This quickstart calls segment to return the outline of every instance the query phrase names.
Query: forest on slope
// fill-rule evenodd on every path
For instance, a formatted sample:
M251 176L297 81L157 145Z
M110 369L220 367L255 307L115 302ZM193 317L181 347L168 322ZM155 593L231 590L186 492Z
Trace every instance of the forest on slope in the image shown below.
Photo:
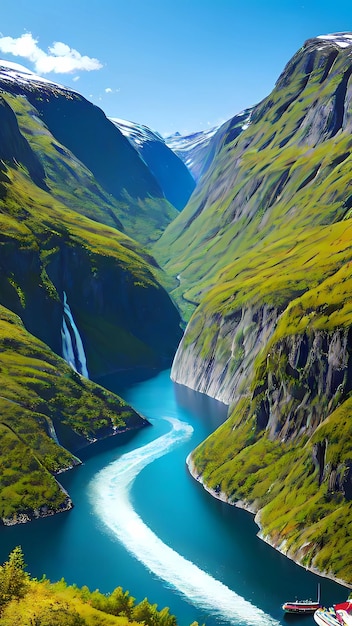
M68 586L63 579L53 584L45 578L40 581L31 577L26 571L23 554L20 547L16 547L11 553L7 561L0 566L0 619L3 626L77 626L122 626L144 624L148 626L176 626L177 622L175 616L171 615L167 607L159 610L156 604L151 604L147 598L136 604L135 599L126 591L119 586L109 594L102 594L99 590L91 591L86 587Z

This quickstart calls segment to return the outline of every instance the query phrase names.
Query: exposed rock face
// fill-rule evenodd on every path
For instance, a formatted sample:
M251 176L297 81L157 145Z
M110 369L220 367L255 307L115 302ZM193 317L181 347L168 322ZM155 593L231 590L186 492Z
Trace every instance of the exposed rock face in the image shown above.
M351 329L338 329L331 333L324 331L309 332L296 336L289 336L271 348L267 356L267 369L265 400L261 417L261 427L266 429L270 437L285 441L298 438L305 434L312 434L337 405L346 398L352 387ZM319 453L315 452L319 465L321 476L324 471L322 448Z
M250 307L239 311L233 315L224 317L217 313L204 321L204 326L201 321L201 314L195 313L179 346L172 365L171 378L176 382L208 395L226 404L234 403L243 393L247 393L248 387L248 379L251 374L256 357L266 344L274 329L278 314L276 310L264 305L263 307ZM213 334L210 329L215 329ZM209 342L207 335L209 330Z

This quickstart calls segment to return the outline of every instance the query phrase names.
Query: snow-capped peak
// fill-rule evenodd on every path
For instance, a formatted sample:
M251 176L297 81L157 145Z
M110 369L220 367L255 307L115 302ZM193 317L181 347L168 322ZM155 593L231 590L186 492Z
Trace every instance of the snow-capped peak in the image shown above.
M125 137L134 143L142 147L144 143L152 141L153 142L160 141L164 144L164 140L161 135L157 132L152 130L146 126L126 120L114 117L110 119L119 129Z
M42 84L51 85L55 87L71 91L73 91L69 88L61 85L36 74L27 68L17 63L12 62L0 59L0 79L18 83L23 85L24 84L32 83L34 82Z
M316 39L318 39L332 42L342 48L346 48L352 45L352 32L341 32L339 33L335 33L317 36Z

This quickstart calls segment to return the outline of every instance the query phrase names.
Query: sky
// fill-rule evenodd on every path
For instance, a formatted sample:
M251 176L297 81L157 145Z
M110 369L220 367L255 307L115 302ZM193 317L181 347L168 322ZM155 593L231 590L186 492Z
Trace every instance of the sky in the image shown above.
M107 116L121 118L146 125L165 136L177 132L187 134L219 125L247 107L254 105L270 93L286 64L307 39L322 34L352 30L352 4L350 0L209 0L46 0L1 0L0 39L0 58L21 64L44 77L74 89L103 110Z

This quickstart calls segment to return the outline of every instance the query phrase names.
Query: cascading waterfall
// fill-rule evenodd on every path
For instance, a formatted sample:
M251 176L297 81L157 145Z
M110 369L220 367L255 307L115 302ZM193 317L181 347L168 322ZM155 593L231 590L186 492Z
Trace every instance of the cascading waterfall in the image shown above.
M85 353L82 340L72 315L67 299L66 291L63 292L64 300L63 320L61 332L62 338L62 347L63 357L72 368L78 373L89 379Z

